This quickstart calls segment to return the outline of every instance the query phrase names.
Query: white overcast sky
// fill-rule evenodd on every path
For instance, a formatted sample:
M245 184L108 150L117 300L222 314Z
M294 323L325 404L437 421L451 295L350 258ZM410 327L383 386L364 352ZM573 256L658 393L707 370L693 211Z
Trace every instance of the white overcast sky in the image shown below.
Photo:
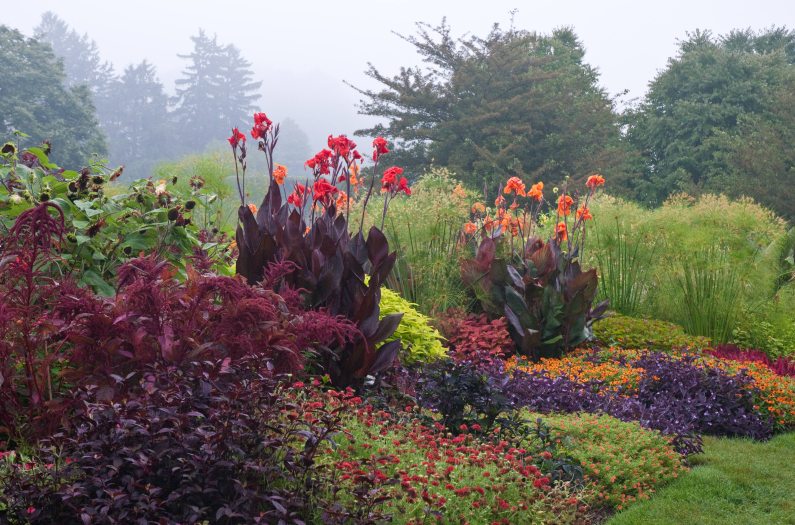
M180 0L1 0L0 22L31 35L43 12L52 11L81 33L86 33L97 42L104 59L111 61L118 71L145 58L157 66L160 78L170 92L184 64L175 54L191 51L190 37L201 27L224 43L234 43L251 62L259 80L263 80L261 109L277 118L294 117L307 132L316 149L327 133L352 133L354 129L368 124L368 120L355 114L358 95L342 81L369 86L363 72L371 61L384 73L396 73L400 66L420 63L412 47L391 33L411 34L417 21L437 24L445 15L454 33L486 34L494 21L507 25L510 11L516 8L515 26L544 33L561 26L572 26L586 48L586 61L599 68L602 84L612 95L628 89L630 98L643 96L648 83L676 51L676 41L698 27L722 34L734 28L762 29L773 25L795 27L795 0L675 0L649 2L621 0L600 1L442 0L362 1Z

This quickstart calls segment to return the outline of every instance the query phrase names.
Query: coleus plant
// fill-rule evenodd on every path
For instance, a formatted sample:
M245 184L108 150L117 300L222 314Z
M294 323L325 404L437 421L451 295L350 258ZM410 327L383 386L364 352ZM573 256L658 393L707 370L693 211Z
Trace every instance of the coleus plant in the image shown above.
M490 217L482 203L476 203L472 209L475 221L465 224L464 234L475 240L480 232L480 240L475 257L462 263L462 277L475 293L485 311L495 317L505 316L517 353L536 361L546 357L559 357L566 351L592 338L591 324L602 316L607 307L607 300L593 307L598 281L596 269L583 271L579 261L584 247L586 222L592 218L588 205L589 200L604 182L602 175L591 175L586 182L588 190L584 197L569 193L565 186L558 200L556 223L553 235L545 242L534 234L544 201L542 181L527 190L519 177L511 177L495 202L496 216ZM513 195L512 203L508 203L504 195Z
M236 231L236 241L239 252L235 270L251 284L271 280L278 274L278 289L284 293L300 293L308 308L347 318L359 329L360 336L354 341L330 350L320 359L323 371L329 374L334 385L341 387L361 385L368 375L375 375L388 369L395 360L401 347L400 340L383 343L396 329L402 317L400 313L379 318L380 289L395 263L396 253L390 253L386 237L377 227L371 228L366 237L362 231L364 212L374 188L379 161L389 151L385 140L379 136L373 142L373 175L365 195L362 216L357 233L351 235L348 201L352 185L361 184L357 177L363 159L354 142L344 135L328 137L328 146L305 163L312 172L312 183L295 184L292 194L282 195L286 169L274 163L273 156L278 140L279 128L263 113L255 113L251 135L266 158L269 180L268 191L259 207L247 203L245 187L247 149L245 135L235 127L229 140L235 159L237 183L241 204L238 211L239 224ZM401 168L391 167L384 171L380 188L386 195L382 218L386 215L389 199L401 192L411 194ZM337 187L345 182L345 192Z

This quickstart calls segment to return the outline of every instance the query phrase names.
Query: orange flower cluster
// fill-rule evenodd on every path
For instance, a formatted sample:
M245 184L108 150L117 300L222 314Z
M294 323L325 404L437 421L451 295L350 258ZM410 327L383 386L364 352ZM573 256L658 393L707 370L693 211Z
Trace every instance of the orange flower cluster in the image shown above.
M561 359L542 359L540 363L536 364L521 360L514 356L507 360L505 365L508 370L515 368L530 373L539 372L549 377L555 377L564 376L573 381L580 383L587 383L593 381L603 382L611 390L618 390L624 387L633 387L637 385L643 374L643 369L622 365L616 361L607 361L596 364L584 360L575 354Z
M557 210L558 214L564 216L568 216L571 212L571 207L574 202L572 197L568 195L561 195L558 201L558 206Z
M564 376L576 382L602 381L612 389L618 389L622 387L635 387L643 376L644 370L624 363L630 363L639 357L643 351L639 350L612 347L602 351L603 362L595 363L585 357L593 354L588 350L578 350L561 359L542 359L540 363L535 364L513 357L506 362L506 369L516 368L529 372L540 372L550 377ZM768 414L776 425L782 429L795 428L795 379L785 376L779 376L765 366L757 363L726 360L704 354L698 357L697 364L706 368L716 368L733 375L744 371L752 380L751 387L758 389L758 409ZM680 351L675 357L691 357L696 354Z
M605 181L604 177L598 174L594 174L589 177L586 182L586 185L589 189L594 190L599 186L604 185Z
M273 175L275 182L279 185L283 184L287 176L288 171L286 166L279 164L275 164Z
M504 189L504 193L507 194L514 193L519 196L526 196L526 192L525 185L518 177L512 177L508 179L508 180Z

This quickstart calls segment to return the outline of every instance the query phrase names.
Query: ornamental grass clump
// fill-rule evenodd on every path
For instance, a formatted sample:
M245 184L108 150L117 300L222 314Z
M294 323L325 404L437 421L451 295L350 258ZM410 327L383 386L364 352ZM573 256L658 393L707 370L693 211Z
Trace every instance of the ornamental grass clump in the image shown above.
M463 261L462 276L478 298L484 311L494 318L505 316L516 353L535 361L545 357L557 357L592 338L591 324L607 309L606 300L593 308L598 282L596 269L582 271L580 264L586 237L586 223L593 218L587 204L605 180L601 175L591 175L586 182L587 191L583 197L564 186L557 203L554 233L546 242L536 235L540 213L544 204L543 183L534 184L528 191L519 177L511 177L495 202L495 214L490 215L483 204L473 206L474 222L465 224L464 233L468 241L479 242L474 259Z
M247 203L246 182L247 151L245 135L235 127L229 140L234 157L240 202L236 240L239 253L235 270L251 284L260 283L272 271L279 271L279 291L284 288L298 292L309 309L327 311L332 315L345 317L356 326L360 336L353 341L331 348L318 360L323 372L328 373L335 386L361 386L368 375L375 375L388 369L397 357L401 344L398 339L382 343L394 334L403 314L397 313L379 319L381 290L395 263L396 253L390 253L387 239L381 231L390 201L400 193L412 194L401 167L392 166L384 170L380 180L383 199L380 229L373 225L366 237L362 231L367 205L373 192L381 158L390 152L386 141L380 136L373 141L373 173L368 184L361 180L360 169L363 159L354 142L344 135L328 137L328 149L323 149L305 163L312 173L313 183L295 184L292 194L283 195L284 172L274 161L274 151L278 140L279 128L263 113L255 113L251 135L267 159L269 188L259 207ZM351 187L366 185L357 233L351 235L350 210ZM344 183L345 191L337 188Z

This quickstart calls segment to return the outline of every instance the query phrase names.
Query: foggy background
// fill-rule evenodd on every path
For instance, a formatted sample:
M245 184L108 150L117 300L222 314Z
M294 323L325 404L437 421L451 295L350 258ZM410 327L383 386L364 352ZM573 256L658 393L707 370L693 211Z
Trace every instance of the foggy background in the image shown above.
M455 35L469 33L484 36L495 21L509 26L511 9L516 9L514 24L517 28L546 33L559 26L572 26L587 50L585 60L600 71L602 84L612 96L628 90L622 105L644 94L647 84L676 52L676 40L698 27L720 34L735 28L763 29L772 25L795 26L795 10L791 1L677 1L659 2L613 1L530 2L495 0L484 2L409 0L398 2L361 1L327 2L172 0L138 0L131 2L72 0L31 0L16 3L5 0L0 22L31 36L43 13L51 10L79 33L85 33L98 44L103 59L111 62L117 72L144 59L156 65L158 76L169 94L174 93L174 83L187 63L176 56L192 50L190 38L202 28L211 36L216 33L221 44L234 44L251 63L256 79L263 82L258 106L278 121L291 116L308 135L312 151L324 146L327 134L349 133L372 124L372 118L357 115L358 94L342 81L366 88L378 86L363 74L369 61L389 77L402 67L420 63L413 47L392 33L413 34L417 20L437 25L445 15Z

